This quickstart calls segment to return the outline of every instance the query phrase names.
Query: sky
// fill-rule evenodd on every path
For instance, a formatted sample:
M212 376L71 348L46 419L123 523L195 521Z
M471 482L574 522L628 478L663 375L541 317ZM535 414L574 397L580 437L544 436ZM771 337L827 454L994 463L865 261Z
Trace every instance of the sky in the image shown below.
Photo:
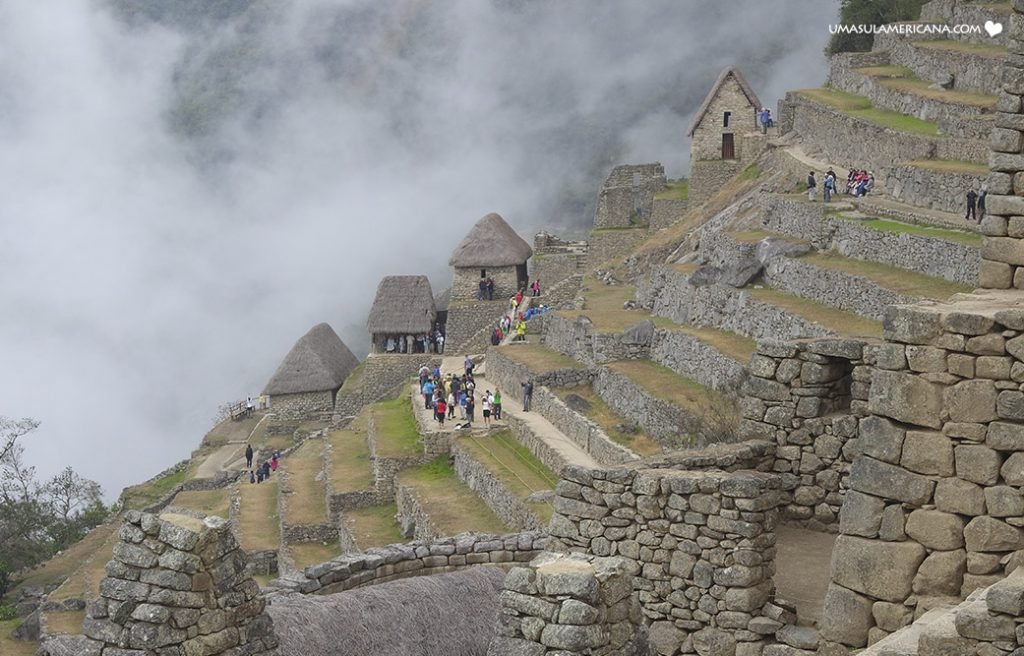
M839 0L644 0L450 0L446 2L415 0L0 0L0 304L0 415L37 418L42 426L25 443L28 460L47 478L67 464L103 485L108 498L188 456L211 426L219 405L257 394L296 339L321 320L329 322L360 358L366 353L365 320L378 280L385 275L427 273L437 293L451 283L448 256L472 223L495 210L529 241L538 229L579 235L589 227L599 184L615 164L661 161L672 178L688 169L687 123L723 66L736 65L771 107L787 90L820 85L828 73L823 51Z

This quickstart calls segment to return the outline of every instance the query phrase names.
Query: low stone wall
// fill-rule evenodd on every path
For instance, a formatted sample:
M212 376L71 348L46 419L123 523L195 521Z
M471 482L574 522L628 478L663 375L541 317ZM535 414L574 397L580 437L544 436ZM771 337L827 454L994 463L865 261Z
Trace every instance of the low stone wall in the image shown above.
M563 456L545 441L536 435L522 417L512 414L502 414L515 438L521 444L557 476L568 463Z
M988 174L975 174L945 171L937 171L907 166L887 168L882 177L884 181L883 191L894 198L909 205L959 214L966 212L966 200L965 195L968 190L979 192ZM992 127L990 120L985 132L986 137Z
M551 390L543 386L534 388L531 410L539 413L599 463L608 466L621 464L635 460L639 457L627 448L614 442L600 426L571 408Z
M648 237L648 225L644 225L633 228L620 228L596 229L591 232L589 239L588 265L595 266L626 255L632 251L637 245Z
M305 568L300 578L271 580L271 588L309 593L329 594L408 577L446 572L480 564L505 564L529 562L545 548L548 538L543 531L499 535L468 533L456 536L366 549L363 553L342 555L324 563Z
M435 457L424 452L401 457L385 457L377 453L376 424L372 413L369 414L367 437L371 459L373 463L374 487L377 503L388 503L395 499L396 488L395 479L397 474L402 470L418 466L430 461Z
M579 273L560 280L553 285L542 290L542 295L536 301L550 308L559 309L573 309L576 299L583 285L583 274ZM534 316L527 324L528 333L532 331L534 325L543 321L547 314L540 316Z
M919 77L932 82L946 81L952 75L954 90L972 91L995 96L1000 91L1000 68L1002 57L987 57L975 53L958 51L951 49L933 49L916 46L913 40L905 37L885 39L892 65L906 66Z
M392 396L419 371L420 366L425 365L431 368L440 365L441 357L431 354L369 354L365 360L360 405L375 402ZM347 404L344 408L336 405L335 414L345 416L357 414L358 410L353 412Z
M456 442L451 449L454 460L454 469L458 477L483 500L492 511L510 528L516 530L538 530L542 528L542 522L529 506L509 491L505 484L496 477L467 450Z
M987 158L987 146L984 141L954 137L923 135L893 130L836 110L794 92L787 92L786 103L792 105L794 113L793 130L814 145L824 159L839 164L868 169L878 173L884 169L910 160L923 159L950 159L985 162Z
M898 293L867 278L835 269L820 267L799 258L778 257L769 261L764 270L766 282L773 288L803 298L878 321L882 319L885 308L891 305L912 303L919 299Z
M488 301L453 304L449 306L446 327L446 336L445 349L447 353L457 355L465 353L479 353L486 349L490 336L486 329L496 327L509 306L509 297L495 297L495 301Z
M434 526L428 514L424 511L417 495L413 488L396 483L394 487L394 499L397 506L397 520L405 537L423 541L430 541L442 536L441 532Z
M572 319L556 314L545 317L543 341L544 345L583 364L591 365L630 359L648 359L650 355L650 342L653 328L635 333L629 330L622 332L603 332L596 329L590 319L584 315ZM638 323L646 321L647 317L638 312L637 317Z
M938 278L973 286L978 284L981 255L977 247L955 242L913 234L901 233L884 233L859 224L856 220L847 220L824 214L821 206L778 197L765 196L760 200L763 204L762 219L766 230L782 233L808 241L819 251L834 250L842 255L856 259L877 262Z
M665 329L657 329L654 334L650 358L678 374L696 381L705 386L728 395L735 395L746 376L745 365L735 360L695 337L686 333Z
M581 272L578 266L580 254L574 251L569 252L534 254L531 264L531 271L533 279L540 279L542 287L542 293L564 280Z
M654 201L653 213L650 221L649 230L653 232L672 225L684 216L688 210L689 204L689 200L679 199L656 199Z
M294 491L291 485L291 474L283 468L278 470L279 500L279 510L281 514L281 539L285 545L312 542L333 543L338 540L338 528L327 521L315 524L290 524L288 521L290 504L295 503ZM324 492L326 499L327 491L325 487Z
M287 420L298 420L316 418L325 413L329 414L334 412L334 391L328 390L326 391L291 394L282 394L273 396L271 410L276 418Z
M724 267L732 265L739 261L751 258L756 258L758 246L758 242L741 242L734 239L722 230L702 230L700 235L698 248L702 264L709 264L713 266Z
M526 567L512 567L505 579L496 631L488 650L489 656L539 656L546 653L570 656L597 654L615 654L619 656L643 656L650 653L637 595L633 592L632 579L639 572L635 562L620 558L602 558L581 554L546 554L539 556Z
M375 491L371 490L359 490L347 492L330 493L328 497L328 510L331 515L335 515L341 512L377 505L378 501Z
M773 470L779 473L785 490L789 493L783 514L787 520L815 529L833 531L844 499L845 484L851 462L857 454L858 418L866 414L871 361L877 345L849 339L825 339L787 344L761 342L749 365L750 375L742 388L740 436L746 439L757 438L775 441L777 446Z
M556 550L561 548L599 556L618 556L633 562L640 575L633 581L650 633L650 640L661 654L675 654L686 643L705 653L735 654L737 642L754 643L745 653L759 653L762 646L782 624L774 620L784 611L772 603L775 548L774 526L781 495L779 477L761 472L683 471L671 469L626 469L592 470L570 466L556 488L555 511L549 528ZM706 651L712 643L721 651Z
M625 376L603 368L598 370L593 386L594 390L613 411L629 421L642 427L647 434L663 446L674 449L704 445L700 423L707 417L699 417L670 402L657 398Z
M921 6L920 22L947 23L951 25L963 24L983 26L986 21L1003 22L1008 20L1010 13L1008 5L1000 3L977 3L961 0L931 0ZM963 34L953 35L957 40L978 43L1008 45L1011 29L1005 29L1000 33L993 37L983 30L978 34ZM884 39L875 41L876 47L888 47L888 40L907 37L894 35L878 35Z
M690 172L688 188L688 202L691 207L695 207L711 198L730 180L741 171L744 165L739 160L695 160L690 162Z
M542 386L561 388L589 385L593 378L593 373L584 368L572 368L556 369L536 376L526 365L507 354L515 352L516 346L511 345L498 348L489 348L486 355L486 379L501 390L505 394L520 398L522 393L521 384L528 380L533 380L536 388Z

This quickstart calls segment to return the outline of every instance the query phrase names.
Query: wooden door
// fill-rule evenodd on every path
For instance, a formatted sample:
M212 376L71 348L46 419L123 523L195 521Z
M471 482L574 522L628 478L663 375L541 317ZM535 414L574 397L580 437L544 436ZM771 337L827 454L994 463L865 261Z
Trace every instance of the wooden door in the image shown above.
M731 133L722 134L722 159L727 160L731 160L735 159L734 140L734 135Z

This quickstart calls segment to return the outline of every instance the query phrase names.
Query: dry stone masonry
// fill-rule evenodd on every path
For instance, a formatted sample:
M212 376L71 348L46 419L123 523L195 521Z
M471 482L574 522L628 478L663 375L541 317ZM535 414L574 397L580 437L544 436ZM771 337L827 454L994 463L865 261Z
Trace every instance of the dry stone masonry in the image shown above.
M659 163L635 165L621 165L614 168L604 183L599 194L596 213L593 224L595 229L629 227L640 224L647 225L653 213L654 195L666 187L666 180L663 166Z
M164 656L271 656L277 653L272 621L264 610L265 601L247 568L249 562L225 520L216 517L200 518L174 513L156 515L129 511L100 587L100 598L89 605L83 629L90 641L86 653L98 656L129 656L149 654Z

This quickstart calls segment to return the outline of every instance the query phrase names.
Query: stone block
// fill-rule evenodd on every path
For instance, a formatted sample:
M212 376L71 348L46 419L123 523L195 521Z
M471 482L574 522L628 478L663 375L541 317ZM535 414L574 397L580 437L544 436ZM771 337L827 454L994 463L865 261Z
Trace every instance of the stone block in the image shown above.
M840 533L872 538L877 536L882 514L885 507L885 502L877 497L854 491L847 491L839 513Z
M1024 616L1024 571L1017 569L1004 579L993 585L989 590L986 596L986 604L990 612L1007 614L1013 617L1019 617Z
M875 349L875 366L882 369L898 371L907 368L907 363L904 344L895 343L887 343L879 344Z
M894 499L919 506L930 502L935 483L926 477L908 471L900 467L879 461L869 457L863 456L855 460L850 469L849 488L880 497Z
M974 483L958 478L944 478L936 483L934 499L936 508L941 511L972 516L978 516L986 513L985 494L982 487Z
M974 378L975 374L975 357L966 354L952 353L947 358L947 366L949 373L965 378Z
M982 485L994 485L998 479L1002 458L999 453L985 445L959 445L954 449L955 469L958 477Z
M804 362L801 368L801 379L804 384L816 385L834 381L840 378L846 373L847 369L838 363L832 364L819 364L812 362Z
M1021 132L1011 129L995 127L991 130L989 144L992 150L1005 153L1017 153L1021 152L1022 138Z
M985 441L986 446L995 449L1003 451L1020 451L1024 450L1024 424L1020 424L1000 421L996 421L989 425Z
M676 627L672 622L666 621L656 621L651 624L648 631L648 640L656 655L669 655L676 654L679 648L687 638L686 633Z
M578 652L593 648L599 647L607 643L609 638L607 628L603 625L567 625L549 624L541 631L541 643L549 648Z
M952 476L954 472L954 454L952 440L941 433L928 431L907 431L904 439L900 464L907 469L921 474L943 476Z
M991 236L1004 237L1010 234L1010 224L1007 217L990 214L986 214L981 220L979 224L981 234Z
M1024 497L1018 489L1005 485L986 487L984 491L986 505L988 514L994 517L1007 517L1024 516Z
M986 204L987 210L993 214L1008 216L1013 215L1020 215L1024 214L1024 198L1012 195L996 194L989 194L986 199ZM993 153L993 157L1001 164L1005 162L1009 156L1019 160L1024 160L1020 155L1003 156ZM1016 169L1017 171L1024 170L1024 169ZM1006 170L1001 168L996 170Z
M997 404L996 408L997 414L1000 419L1018 420L1024 420L1024 393L1014 390L1006 390L999 392L997 399ZM1009 367L1007 367L1007 374L1006 378L1009 378Z
M860 448L862 452L880 460L894 464L898 462L901 454L905 431L886 418L875 416L864 417L860 422L859 433Z
M1012 358L1005 356L978 356L976 364L976 377L996 380L1008 380L1010 376L1010 372L1013 362Z
M931 550L947 551L961 548L964 543L963 531L965 525L964 520L957 515L936 510L917 509L911 512L906 524L905 530L908 536Z
M951 421L958 422L974 422L983 423L997 419L996 408L997 391L994 384L991 380L966 380L947 388L944 393L945 405Z
M830 583L825 598L821 615L822 619L821 630L822 636L825 640L855 647L866 646L868 630L872 627L872 600L855 592L834 583Z
M841 534L836 540L832 560L832 578L836 584L884 601L903 602L911 593L913 580L926 554L925 548L916 542L885 542Z
M884 337L888 341L911 344L927 344L941 333L940 317L938 313L918 306L890 306L885 309L883 320Z
M1006 483L1012 485L1024 485L1024 452L1015 452L1008 457L1000 469L1000 474Z
M880 628L889 632L893 632L910 624L913 619L913 610L902 604L897 604L889 602L879 601L872 604L872 612L876 625Z
M963 637L987 642L1006 641L1016 643L1015 626L1014 618L1006 615L990 613L984 600L979 599L973 602L962 605L957 608L955 615L955 625L958 634Z
M693 647L699 656L734 656L736 649L736 640L731 632L713 628L705 628L691 634Z
M1005 352L1005 339L1000 335L996 333L990 333L990 334L973 337L967 340L965 347L966 351L979 355L1003 355ZM1024 244L1024 240L1017 240L1023 242Z
M916 372L929 373L946 372L946 351L942 349L936 348L930 346L914 345L908 345L906 348L906 356L909 368Z
M961 549L950 551L935 551L929 554L921 565L913 583L913 593L922 596L955 596L959 594L961 588L963 576L966 570L966 551Z
M968 551L975 552L1004 552L1015 551L1024 547L1024 535L1020 529L998 519L987 516L981 516L971 520L964 529L964 536Z
M872 383L868 407L871 412L904 422L938 429L941 425L940 417L943 407L942 387L911 374L879 370L875 369L872 373ZM995 397L993 393L992 404L992 414L994 415Z
M1013 268L1008 264L991 260L983 259L981 263L979 271L979 286L988 289L1007 289L1012 286L1013 272Z
M960 438L976 442L980 442L984 441L987 430L987 426L983 424L971 423L947 422L943 427L943 433L950 437Z

